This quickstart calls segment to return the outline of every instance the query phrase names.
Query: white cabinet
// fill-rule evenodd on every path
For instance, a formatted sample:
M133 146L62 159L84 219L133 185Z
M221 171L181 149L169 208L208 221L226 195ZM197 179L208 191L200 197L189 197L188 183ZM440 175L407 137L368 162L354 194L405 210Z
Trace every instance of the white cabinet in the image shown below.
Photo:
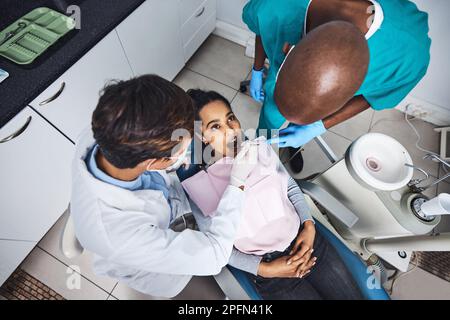
M0 286L3 284L22 261L34 247L37 244L34 242L14 241L4 240L0 240Z
M179 9L179 0L147 0L135 11L120 24L116 29L129 61L135 75L149 74L150 73L157 74L171 81L184 66L183 48L180 34Z
M183 44L183 51L185 62L189 60L195 52L206 39L211 34L215 28L216 22L216 0L181 0L180 6L181 28L181 33Z
M125 55L115 30L113 30L68 70L56 81L34 100L30 105L40 113L73 141L75 142L80 132L91 123L91 119L92 113L96 106L99 98L99 93L108 81L117 79L122 80L126 80L132 77L132 72ZM53 101L43 104L43 102L54 97Z
M37 243L65 211L69 203L71 187L71 164L75 149L74 145L30 108L26 108L0 129L0 286L15 269Z
M92 113L97 104L100 92L108 80L126 80L135 75L155 73L171 81L184 66L185 61L194 53L215 27L216 7L216 0L147 0L135 11L95 46L31 103L7 124L0 128L0 285L3 283L67 208L70 200L71 180L71 164L76 147L61 134L58 130L74 142L84 128L90 124Z
M36 113L31 108L27 107L12 120L0 129L0 141L21 129L31 116L31 121L21 134L9 141L0 144L0 239L31 241L39 241L49 229L67 208L70 199L71 181L71 164L75 149L74 145L63 136Z
M180 11L180 19L181 25L182 25L192 17L193 15L198 13L198 11L197 11L205 1L206 0L179 0L180 2L180 7L179 5Z

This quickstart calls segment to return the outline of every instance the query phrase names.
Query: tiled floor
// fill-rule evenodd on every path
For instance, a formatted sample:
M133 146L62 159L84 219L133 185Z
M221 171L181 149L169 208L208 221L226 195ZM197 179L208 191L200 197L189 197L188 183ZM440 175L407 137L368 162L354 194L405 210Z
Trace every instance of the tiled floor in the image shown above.
M33 277L29 274L19 268L12 274L9 278L0 288L0 301L2 297L9 300L65 300L63 297L37 279Z
M113 280L94 275L91 268L91 256L88 252L73 260L65 258L59 250L59 236L67 216L65 214L54 226L22 265L23 269L68 299L147 299L152 298L136 292ZM252 100L248 95L238 92L239 82L249 76L252 60L244 56L244 48L221 38L211 36L188 63L186 67L174 81L184 89L199 88L218 91L231 101L233 109L245 129L257 127L260 104ZM415 163L429 172L434 178L439 175L438 165L430 161L421 160L424 154L415 147L416 137L403 118L403 114L395 110L376 112L369 110L360 115L333 128L323 136L325 140L338 156L342 156L352 140L368 132L380 132L388 134L399 140L410 152ZM418 268L398 280L394 289L393 297L397 299L420 298L450 298L450 284ZM297 177L304 177L324 170L331 164L315 143L311 142L304 147L305 170ZM415 119L414 124L422 136L422 147L438 152L438 136L433 130L433 125ZM442 183L439 187L439 192L450 192L450 184ZM441 225L441 231L450 231L450 218ZM80 289L69 290L67 283L73 286L79 285ZM428 191L428 195L436 195L437 188ZM211 282L204 285L215 286Z
M409 272L401 276L396 280L390 297L394 300L450 300L450 287L449 283L429 273L418 267L414 267L411 263Z

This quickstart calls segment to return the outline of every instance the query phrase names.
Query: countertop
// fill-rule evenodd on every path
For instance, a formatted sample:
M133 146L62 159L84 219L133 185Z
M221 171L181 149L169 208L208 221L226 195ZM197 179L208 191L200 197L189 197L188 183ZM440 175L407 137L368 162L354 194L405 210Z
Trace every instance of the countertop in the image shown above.
M140 5L146 0L67 0L67 3L80 6L81 12L81 29L73 30L51 47L31 64L26 66L18 65L0 56L0 68L6 70L10 76L0 84L0 128L4 125L24 108L78 60ZM1 0L0 5L0 31L28 12L39 7L48 7L60 11L50 0Z

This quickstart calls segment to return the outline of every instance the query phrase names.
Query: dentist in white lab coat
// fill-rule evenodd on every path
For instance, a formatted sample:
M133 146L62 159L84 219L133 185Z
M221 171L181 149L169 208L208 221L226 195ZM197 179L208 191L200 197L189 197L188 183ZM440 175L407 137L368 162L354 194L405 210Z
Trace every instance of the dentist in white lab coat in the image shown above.
M93 114L92 130L86 130L78 142L76 154L73 164L73 181L71 211L77 237L84 248L94 253L94 270L97 274L112 277L143 293L159 297L172 297L180 293L194 275L215 275L227 264L231 254L234 240L240 218L240 210L244 195L243 188L244 182L254 165L250 164L248 150L243 150L235 160L231 181L221 201L209 229L202 232L189 229L177 232L170 229L171 223L183 215L191 212L191 206L176 175L166 173L166 169L177 167L182 161L191 138L172 141L172 131L181 128L193 128L194 114L190 98L177 86L155 75L147 75L127 81L123 81L106 87ZM173 151L175 143L178 147Z

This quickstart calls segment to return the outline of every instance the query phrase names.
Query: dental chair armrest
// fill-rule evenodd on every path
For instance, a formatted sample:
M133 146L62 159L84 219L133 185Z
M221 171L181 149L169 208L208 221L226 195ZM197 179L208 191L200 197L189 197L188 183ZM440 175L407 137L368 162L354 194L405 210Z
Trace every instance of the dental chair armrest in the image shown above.
M71 259L76 257L82 254L84 250L80 243L76 237L74 223L70 214L70 208L67 213L68 213L68 217L62 232L60 240L60 248L62 252L67 258Z
M237 269L233 269L238 273L238 275L242 277L240 280L229 270L234 268L232 267L225 266L220 273L214 276L217 283L228 299L233 300L250 300L252 299L248 293L244 290L243 285L239 282L245 280L247 282L251 281L247 279L243 279L243 277L246 277L245 272Z
M312 199L316 201L327 210L327 212L337 219L342 223L349 228L355 225L358 220L358 218L353 212L343 205L335 198L324 189L318 185L308 181L300 180L296 180L299 186L305 194L309 195Z

